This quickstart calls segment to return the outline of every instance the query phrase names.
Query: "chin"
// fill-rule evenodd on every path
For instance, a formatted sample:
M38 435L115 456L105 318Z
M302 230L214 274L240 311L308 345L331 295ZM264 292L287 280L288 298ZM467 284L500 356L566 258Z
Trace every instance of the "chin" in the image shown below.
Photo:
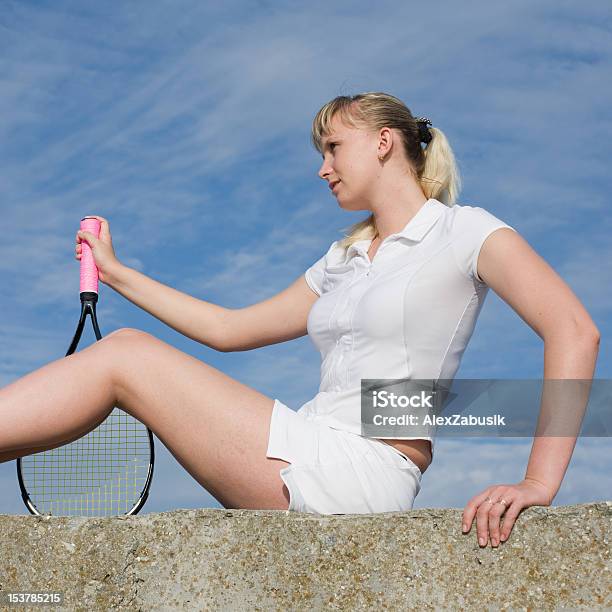
M354 202L348 201L342 201L338 198L338 203L341 208L348 211L351 211L366 210L366 208Z
M346 210L350 210L352 209L350 200L348 201L340 196L336 195L337 204L342 208Z

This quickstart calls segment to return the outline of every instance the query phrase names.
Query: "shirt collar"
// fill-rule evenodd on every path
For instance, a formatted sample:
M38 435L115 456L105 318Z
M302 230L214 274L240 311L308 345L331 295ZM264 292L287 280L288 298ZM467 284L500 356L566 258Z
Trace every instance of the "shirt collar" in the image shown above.
M404 239L413 242L420 242L429 230L440 217L444 209L449 207L436 199L431 198L425 202L416 214L399 233L392 234L385 238L385 241L399 240ZM353 252L357 252L363 255L367 254L367 250L372 242L371 239L367 239L357 241L351 244L347 251L347 256L351 256Z

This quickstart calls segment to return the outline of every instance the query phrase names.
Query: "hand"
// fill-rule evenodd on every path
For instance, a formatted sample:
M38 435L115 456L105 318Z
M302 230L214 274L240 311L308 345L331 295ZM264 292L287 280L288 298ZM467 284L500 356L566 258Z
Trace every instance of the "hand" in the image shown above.
M99 280L104 283L108 283L109 276L112 270L120 263L116 257L113 247L108 221L102 217L94 215L88 215L99 220L101 224L99 238L86 231L78 231L76 235L75 258L81 260L82 248L81 242L86 242L91 248L95 263L98 270Z
M549 506L554 496L544 484L531 479L526 479L515 485L494 485L470 499L464 510L462 524L468 528L463 533L469 533L475 514L476 518L478 539L481 546L486 546L489 540L489 534L492 546L498 546L499 542L507 540L517 517L524 508L534 505ZM500 538L500 518L503 514L503 524ZM506 504L500 502L505 500Z

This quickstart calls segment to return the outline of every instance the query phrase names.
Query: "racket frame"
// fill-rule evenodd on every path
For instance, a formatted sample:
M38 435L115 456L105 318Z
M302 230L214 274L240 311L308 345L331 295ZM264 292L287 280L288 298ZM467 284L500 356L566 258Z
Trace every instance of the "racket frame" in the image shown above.
M66 354L68 356L74 353L83 332L86 320L88 315L90 316L97 341L101 340L102 336L99 327L96 314L96 306L98 299L98 293L91 291L84 291L80 293L81 309L79 321L73 338ZM146 480L143 489L139 498L130 511L122 515L124 516L136 515L144 505L147 500L153 476L155 454L154 447L154 440L152 431L147 427L147 431L150 453L149 465ZM18 481L23 502L31 514L39 516L43 515L36 507L30 498L25 485L22 472L22 459L17 457L17 473Z

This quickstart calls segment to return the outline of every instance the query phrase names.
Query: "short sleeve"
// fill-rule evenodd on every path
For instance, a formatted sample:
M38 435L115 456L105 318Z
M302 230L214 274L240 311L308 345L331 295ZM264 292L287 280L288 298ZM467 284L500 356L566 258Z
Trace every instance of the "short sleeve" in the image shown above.
M322 293L322 287L329 254L334 249L338 242L339 241L334 241L325 254L306 270L304 274L306 282L315 293L320 296Z
M478 257L483 244L489 235L496 230L502 228L508 228L516 232L515 228L509 225L486 210L480 207L464 206L459 206L456 215L453 230L454 237L453 246L455 258L460 269L466 276L480 284L486 284L478 275L477 268Z

